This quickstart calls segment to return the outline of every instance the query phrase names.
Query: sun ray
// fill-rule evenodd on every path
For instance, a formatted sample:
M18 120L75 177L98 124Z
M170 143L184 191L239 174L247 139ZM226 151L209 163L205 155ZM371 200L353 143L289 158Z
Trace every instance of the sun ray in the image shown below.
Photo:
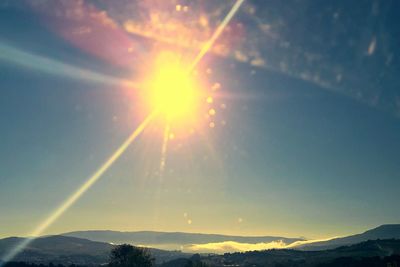
M162 179L164 173L167 157L168 142L170 137L170 125L168 121L167 120L164 132L163 142L162 145L161 153L160 172L160 179Z
M11 46L0 43L0 60L15 64L23 67L41 71L48 74L55 75L92 82L118 86L125 85L123 86L134 87L138 85L131 81L117 78L78 67L45 57L33 54Z
M236 2L231 9L222 22L215 31L213 35L212 36L203 47L190 66L189 70L189 73L193 71L202 59L208 52L211 49L215 42L219 37L221 35L225 28L229 23L235 15L245 0L237 0Z
M3 264L10 261L35 239L35 238L39 236L63 214L88 190L98 181L101 177L112 165L125 151L130 145L141 133L147 126L157 113L156 110L147 117L144 120L124 142L98 170L92 174L86 182L82 185L70 196L48 217L32 232L28 235L33 238L26 238L3 257Z

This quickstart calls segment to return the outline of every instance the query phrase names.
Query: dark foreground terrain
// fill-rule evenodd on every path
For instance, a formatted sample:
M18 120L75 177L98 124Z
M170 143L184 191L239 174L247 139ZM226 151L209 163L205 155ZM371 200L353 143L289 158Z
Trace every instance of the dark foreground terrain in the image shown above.
M185 254L183 258L176 255L171 259L155 262L154 266L165 267L216 267L229 266L252 267L352 267L394 267L400 266L400 239L387 239L385 240L372 240L349 246L343 246L335 249L316 251L304 251L288 249L277 249L261 251L256 251L240 253L227 253L223 255L201 255L197 254L189 257ZM11 262L4 265L8 267L76 267L99 266L108 266L107 258L103 258L104 262L98 263L89 261L85 264L76 264L66 257L63 264L60 257L58 263L36 261ZM124 265L123 267L135 267L140 265ZM151 254L155 250L149 250Z
M51 263L55 265L63 265L67 266L71 265L88 266L97 266L106 264L108 262L111 250L115 247L115 245L103 242L98 242L80 238L60 236L48 236L35 239L20 253L15 257L14 261L47 265ZM177 251L169 251L150 248L149 251L155 259L157 264L173 260L179 258L186 258L192 255ZM0 239L0 261L4 255L25 238L9 237L11 238Z
M396 239L390 239L388 240L380 240L368 241L349 246L345 246L330 250L312 251L305 251L281 249L240 253L230 253L219 256L212 256L204 257L203 261L211 266L225 266L262 267L266 266L277 267L293 267L297 266L310 267L341 266L339 267L354 266L400 266L400 240Z

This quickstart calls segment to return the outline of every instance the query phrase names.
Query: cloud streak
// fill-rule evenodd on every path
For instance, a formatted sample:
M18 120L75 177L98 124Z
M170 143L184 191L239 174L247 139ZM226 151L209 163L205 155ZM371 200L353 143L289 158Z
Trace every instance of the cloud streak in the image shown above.
M136 84L130 81L95 72L68 64L60 62L56 60L41 56L4 44L0 43L0 60L26 68L31 69L53 75L61 76L74 79L116 86L135 86Z

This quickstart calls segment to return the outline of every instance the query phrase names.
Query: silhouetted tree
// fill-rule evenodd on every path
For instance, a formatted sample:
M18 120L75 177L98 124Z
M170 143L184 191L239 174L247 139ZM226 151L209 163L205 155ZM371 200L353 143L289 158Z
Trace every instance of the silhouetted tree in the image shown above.
M209 267L208 265L200 261L195 261L189 260L185 266L186 267Z
M201 261L201 256L198 254L194 254L188 261L186 265L184 266L187 267L207 267L209 266Z
M146 248L135 247L127 244L123 244L116 247L111 251L109 266L112 267L150 267L154 266L154 260L149 252Z

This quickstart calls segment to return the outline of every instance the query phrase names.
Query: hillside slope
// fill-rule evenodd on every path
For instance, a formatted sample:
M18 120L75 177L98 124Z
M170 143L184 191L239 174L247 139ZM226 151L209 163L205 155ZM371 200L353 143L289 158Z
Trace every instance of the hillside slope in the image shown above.
M364 232L364 233L348 236L347 237L337 238L325 241L317 242L297 247L296 248L304 250L323 250L335 248L341 246L355 244L366 241L370 240L385 239L400 239L400 224L386 224Z
M73 264L71 263L82 265L98 265L108 262L110 252L114 246L114 245L108 243L93 241L80 238L61 236L49 236L35 239L19 254L15 257L14 261L22 261L34 263L47 263L51 262L57 264L59 263L64 265ZM156 262L163 262L179 258L184 258L189 257L192 255L176 251L167 251L156 249L150 249L151 254L156 258ZM23 240L23 238L11 237L10 238L0 239L0 261L4 256L5 254Z

